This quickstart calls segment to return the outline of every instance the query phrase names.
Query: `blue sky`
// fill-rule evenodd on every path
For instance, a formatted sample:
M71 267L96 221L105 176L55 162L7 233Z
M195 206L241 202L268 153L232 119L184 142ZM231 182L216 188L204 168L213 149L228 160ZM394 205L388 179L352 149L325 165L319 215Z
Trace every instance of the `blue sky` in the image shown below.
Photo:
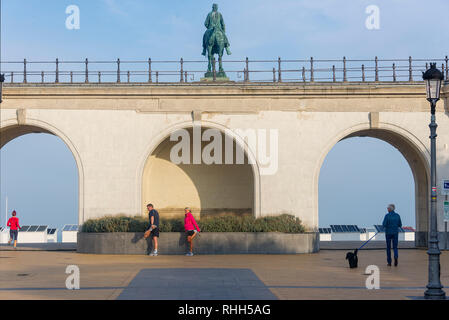
M275 59L279 56L286 59L306 59L312 56L316 59L339 59L345 56L349 59L371 59L376 55L382 58L441 58L448 54L449 4L448 0L355 0L351 1L331 0L256 0L234 1L226 0L218 3L225 20L233 54L229 59ZM1 60L52 60L57 57L64 60L85 58L106 60L123 59L190 59L201 60L201 42L204 29L204 20L214 1L200 0L78 0L2 0ZM325 226L331 223L352 223L364 226L376 223L382 218L387 203L396 202L405 224L414 225L414 207L413 180L407 163L395 149L384 142L368 138L356 139L342 141L331 152L323 165L320 180L320 225ZM1 150L1 216L4 221L4 200L7 192L10 200L10 208L21 208L23 218L33 223L63 224L76 222L77 212L76 202L77 178L73 157L61 141L48 135L30 135L12 141ZM65 29L66 7L73 4L80 6L80 30ZM374 4L380 8L380 30L369 30L365 27L366 7ZM45 169L52 174L46 178ZM362 177L359 172L370 172Z
M445 0L368 0L339 1L335 0L276 0L257 0L229 1L218 2L226 23L234 59L248 57L261 59L282 57L289 58L340 58L344 56L351 58L371 58L377 55L384 58L413 57L442 57L449 53L444 44L447 39L449 2ZM170 0L166 1L144 0L3 0L3 18L2 55L4 60L19 59L53 59L57 57L68 59L82 59L86 57L93 59L145 59L150 56L156 59L200 59L201 41L204 30L204 21L213 1L197 0ZM65 8L73 3L79 6L81 22L79 30L66 30L65 25ZM373 4L378 5L380 10L380 30L365 29L366 7ZM435 27L435 21L439 24L439 32ZM432 16L432 21L425 21L428 16Z

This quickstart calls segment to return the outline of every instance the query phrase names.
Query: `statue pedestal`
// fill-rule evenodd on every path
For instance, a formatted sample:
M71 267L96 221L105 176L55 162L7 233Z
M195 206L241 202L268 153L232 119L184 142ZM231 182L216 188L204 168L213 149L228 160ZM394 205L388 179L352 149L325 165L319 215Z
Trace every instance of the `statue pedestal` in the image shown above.
M216 73L216 81L223 82L230 81L225 72L223 71ZM201 78L201 81L213 81L213 72L208 72L210 71L206 72L204 78Z

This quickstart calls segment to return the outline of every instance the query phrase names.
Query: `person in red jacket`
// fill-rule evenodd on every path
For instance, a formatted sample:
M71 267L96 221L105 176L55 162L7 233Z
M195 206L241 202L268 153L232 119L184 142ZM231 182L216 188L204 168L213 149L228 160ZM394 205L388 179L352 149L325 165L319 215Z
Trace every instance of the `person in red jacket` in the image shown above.
M190 208L186 207L185 210L184 226L186 234L187 234L187 240L189 244L189 247L190 251L185 255L187 256L193 256L193 240L195 237L197 233L201 231L194 218L191 212Z
M15 209L12 213L12 217L8 220L7 225L8 226L10 227L10 239L8 242L9 245L13 240L14 242L14 249L16 249L18 233L18 229L22 229L21 228L19 224L19 220L16 216L16 212Z

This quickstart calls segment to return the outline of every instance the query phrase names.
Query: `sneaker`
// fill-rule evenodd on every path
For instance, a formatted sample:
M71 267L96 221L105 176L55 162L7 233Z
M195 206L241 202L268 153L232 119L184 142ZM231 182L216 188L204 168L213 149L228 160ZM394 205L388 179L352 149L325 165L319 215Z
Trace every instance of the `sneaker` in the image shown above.
M192 256L195 255L191 252L189 252L185 255L188 256Z
M391 267L391 263L389 263L386 265Z
M395 257L394 266L398 266L398 259L396 258Z

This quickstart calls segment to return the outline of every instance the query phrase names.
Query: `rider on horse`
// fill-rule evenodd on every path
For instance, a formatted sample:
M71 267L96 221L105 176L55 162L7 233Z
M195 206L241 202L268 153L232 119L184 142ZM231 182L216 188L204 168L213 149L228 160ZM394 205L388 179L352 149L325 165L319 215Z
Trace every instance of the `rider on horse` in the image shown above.
M224 46L228 55L232 54L231 53L229 48L230 44L225 34L225 26L223 18L220 12L218 12L218 5L213 3L212 10L208 15L205 22L205 25L207 29L203 37L203 50L202 55L206 55L207 46L211 43L215 43L216 38L218 32L224 39Z

